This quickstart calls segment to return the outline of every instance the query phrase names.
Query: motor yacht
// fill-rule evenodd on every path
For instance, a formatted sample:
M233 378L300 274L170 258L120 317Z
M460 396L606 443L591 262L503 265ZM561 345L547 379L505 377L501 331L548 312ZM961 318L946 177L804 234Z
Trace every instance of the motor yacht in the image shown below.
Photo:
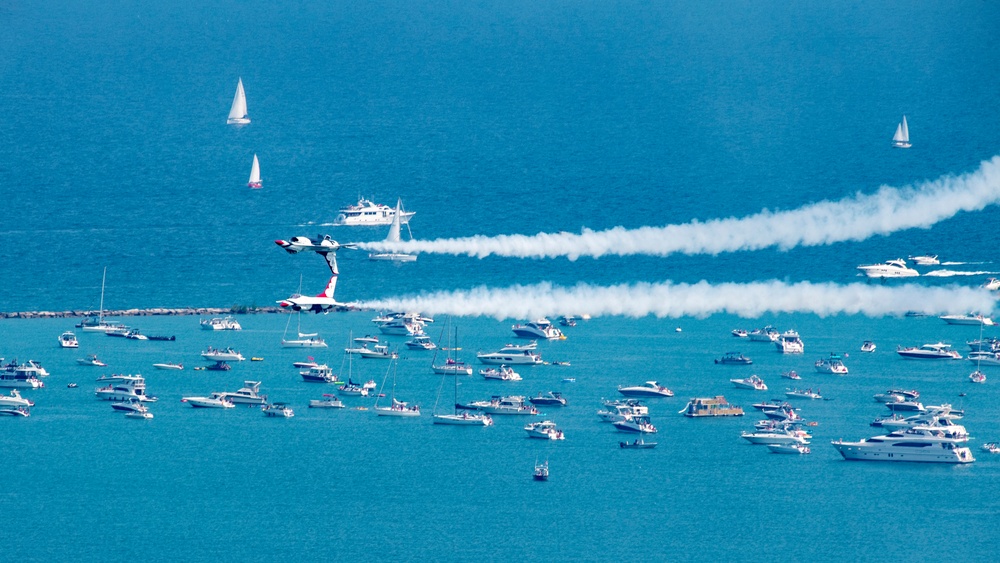
M8 395L0 395L0 408L7 408L30 407L35 404L31 401L22 397L16 388L11 390Z
M981 339L965 342L969 347L971 352L1000 352L1000 339L992 337L979 338Z
M517 337L522 338L555 340L553 339L565 339L565 335L548 320L544 318L522 324L516 324L512 326L512 330Z
M615 421L612 423L619 432L644 433L656 433L657 429L651 422L649 416L633 416L626 419Z
M675 394L667 387L661 386L655 381L647 381L644 385L628 386L626 387L618 386L618 392L627 397L671 397Z
M688 417L708 417L731 416L743 416L744 414L742 407L732 405L727 402L724 396L717 396L713 398L694 398L690 399L687 405L679 412Z
M752 365L752 360L739 352L727 352L720 358L714 360L715 364L726 365Z
M911 260L917 265L924 266L928 266L939 265L940 261L937 255L922 255L918 256L908 256L907 260Z
M767 325L767 326L757 329L752 330L748 335L749 340L755 342L776 342L780 336L780 332L771 325Z
M958 314L939 316L940 319L951 325L972 325L993 326L995 323L991 318L981 314L969 313L965 314Z
M184 366L179 363L172 363L166 362L164 363L157 363L153 364L154 368L162 370L183 370Z
M752 444L797 444L808 445L810 436L806 431L795 429L790 426L777 426L770 429L751 432L741 431L741 437Z
M104 332L106 336L123 338L133 330L131 327L121 324L117 324L108 328Z
M311 359L310 357L309 361L301 361L293 362L293 367L300 369L307 369L318 366L319 364Z
M131 399L127 401L117 402L111 402L112 410L120 412L143 412L148 410L147 407L142 404L142 402L136 399Z
M883 263L857 266L857 269L862 271L868 278L889 278L912 277L920 276L918 272L914 269L907 267L904 259L895 259L889 260Z
M489 401L477 401L464 405L456 405L457 408L469 410L477 410L488 414L497 415L537 415L538 411L531 404L526 404L523 396L510 395L512 396L493 396Z
M382 333L387 335L404 336L412 337L423 334L425 325L419 314L413 313L407 313L400 316L394 317L387 321L379 325L379 329Z
M884 393L879 393L874 395L874 400L881 403L900 402L908 400L915 400L920 397L920 393L916 390L889 389Z
M945 437L939 430L910 428L905 430L895 431L888 434L864 439L857 442L848 442L843 440L833 441L832 444L845 460L856 460L898 462L954 463L971 463L975 461L970 448L958 445L968 440Z
M353 204L340 208L333 224L337 226L388 226L392 224L396 215L396 209L384 204L376 204L365 198L359 198L357 204ZM399 224L406 224L415 213L411 211L401 211L399 215Z
M20 406L16 407L10 406L0 407L0 415L9 416L30 417L30 407Z
M34 373L30 371L20 369L20 367L10 368L7 365L0 373L0 388L13 388L11 389L28 388L35 389L44 387L44 383L36 377Z
M143 402L155 402L158 398L146 395L145 379L139 375L128 375L120 374L118 375L102 376L96 381L105 384L95 390L95 395L98 399L121 402L135 400Z
M554 406L566 406L568 403L566 399L558 392L554 391L549 391L544 394L540 393L536 397L532 397L528 399L533 405Z
M926 409L923 404L915 400L903 400L905 401L888 402L884 404L891 412L926 412Z
M219 331L222 330L242 330L241 326L232 316L227 316L223 318L216 318L201 320L200 325L202 329L207 330Z
M234 404L221 396L221 393L214 393L208 397L193 396L191 397L183 397L181 401L189 404L195 408L220 408L224 409L229 408L235 408Z
M977 365L996 366L1000 365L1000 352L973 352L968 355L966 359L977 364Z
M546 420L528 424L524 429L530 438L544 439L549 440L561 440L565 439L563 431L559 430L554 422Z
M38 362L30 359L26 362L22 363L18 363L17 358L2 367L1 373L5 372L13 374L22 374L33 377L40 378L49 376L49 372ZM0 357L0 362L4 359Z
M863 343L860 349L863 352L870 353L874 352L876 348L876 344L873 341L867 340L863 342Z
M502 364L511 365L538 365L544 363L539 353L536 354L534 345L529 345L528 347L516 346L508 344L508 345L496 352L488 353L481 352L477 353L477 358L480 363L488 365L498 365Z
M128 339L135 340L150 340L150 338L139 331L139 329L131 328L125 333L124 337Z
M817 372L840 375L845 375L848 373L848 369L839 356L835 354L831 354L830 357L818 360L814 365Z
M520 375L511 368L505 365L502 365L498 368L489 368L479 370L479 373L487 380L514 381L521 381L522 379Z
M800 354L804 352L804 344L799 335L796 331L790 329L781 334L778 340L773 343L776 345L778 351L785 354Z
M600 417L602 421L612 423L630 419L637 416L648 416L648 407L641 405L637 400L630 400L623 402L618 401L610 402L605 402L605 409L597 411L597 415Z
M308 408L344 408L344 404L336 395L330 394L323 394L323 399L313 399L309 401Z
M415 335L411 340L406 341L404 344L410 349L423 350L434 350L438 348L436 344L425 334Z
M273 403L271 404L267 404L262 410L263 414L268 417L289 418L294 417L294 411L284 403Z
M946 359L944 360L955 359L959 360L963 358L957 351L951 350L951 345L940 342L935 344L925 344L919 347L897 347L897 354L908 359L927 359L931 360Z
M325 364L321 364L309 368L308 370L300 371L299 374L303 381L313 383L339 383L331 368Z
M61 348L79 348L79 343L75 334L71 331L67 331L58 336L58 342Z
M790 398L804 398L814 400L823 398L819 391L814 392L811 388L805 390L795 389L791 389L786 391L785 395Z
M756 375L752 375L748 377L740 379L730 379L730 381L736 388L743 389L747 389L761 391L765 391L769 388L760 377Z
M393 359L398 358L398 352L389 352L388 345L382 344L378 344L373 347L373 349L368 349L367 344L355 352L363 359Z
M807 445L795 443L789 444L766 444L766 446L772 453L783 454L810 454L811 450Z
M230 347L223 349L217 349L209 346L208 349L202 352L201 356L207 360L219 362L232 361L245 361L244 355Z
M250 405L266 405L268 396L259 394L260 381L244 381L244 386L235 392L225 392L213 393L213 396L217 395L237 405L243 404Z
M797 409L787 405L787 403L783 406L778 408L762 410L762 413L769 419L773 421L792 423L799 423L804 422L804 418L798 414Z
M91 354L84 358L80 358L76 360L78 364L86 366L105 367L107 364L101 361L97 358L96 354Z

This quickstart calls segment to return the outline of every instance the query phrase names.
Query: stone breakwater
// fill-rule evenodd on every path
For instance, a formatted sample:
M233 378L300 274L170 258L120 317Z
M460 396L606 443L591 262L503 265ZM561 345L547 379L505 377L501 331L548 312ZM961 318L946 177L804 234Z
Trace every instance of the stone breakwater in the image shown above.
M141 309L107 310L103 313L105 317L167 316L209 316L268 313L281 313L290 312L278 307L240 308L202 308L159 308ZM40 311L18 312L0 312L0 318L18 318L22 319L45 318L58 318L95 317L99 315L99 311L83 310L69 310L67 311Z

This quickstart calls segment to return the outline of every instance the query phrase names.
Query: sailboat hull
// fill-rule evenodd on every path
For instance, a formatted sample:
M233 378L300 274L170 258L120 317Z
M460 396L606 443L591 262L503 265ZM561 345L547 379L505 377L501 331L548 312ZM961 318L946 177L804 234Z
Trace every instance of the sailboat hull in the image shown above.
M470 415L455 414L453 415L433 415L433 424L467 426L489 426L493 424L492 418L476 415Z

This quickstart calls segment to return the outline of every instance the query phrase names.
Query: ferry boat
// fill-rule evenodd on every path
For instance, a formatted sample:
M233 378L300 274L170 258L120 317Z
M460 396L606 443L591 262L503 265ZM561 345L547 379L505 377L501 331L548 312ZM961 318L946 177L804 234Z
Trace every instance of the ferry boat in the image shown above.
M743 416L744 414L742 407L732 405L727 402L724 396L719 395L713 398L692 398L684 409L680 412L689 417L708 417L731 416Z
M214 318L200 321L201 328L205 330L212 330L216 331L221 330L242 330L241 326L231 315L223 318Z
M333 222L335 226L388 226L392 224L396 213L395 209L383 204L376 204L365 198L359 198L358 203L340 208L339 213ZM407 224L415 212L401 211L399 219L400 224Z

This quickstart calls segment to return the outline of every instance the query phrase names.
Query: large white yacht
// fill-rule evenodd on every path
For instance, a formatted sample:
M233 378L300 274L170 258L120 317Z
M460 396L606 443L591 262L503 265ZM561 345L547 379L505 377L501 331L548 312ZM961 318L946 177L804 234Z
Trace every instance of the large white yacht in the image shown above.
M911 428L869 438L857 442L833 441L832 444L846 460L888 461L893 462L960 463L971 463L975 461L970 449L959 445L969 439L948 437L940 429Z
M220 393L214 393L209 397L205 397L195 396L182 398L182 402L186 402L195 408L234 408L235 405L230 401L220 396Z
M135 400L143 402L155 402L158 398L146 395L145 379L139 375L121 375L103 376L97 379L97 382L106 384L95 390L95 395L98 399L105 400L122 402Z
M905 358L912 359L962 359L961 354L956 351L950 349L951 345L940 342L935 344L925 344L919 347L909 347L905 348L901 347L897 347L897 354Z
M884 278L913 277L920 276L917 270L907 267L904 259L898 259L888 260L883 263L857 266L857 269L862 271L867 277L874 278Z
M657 381L648 381L644 384L640 385L623 387L619 386L618 391L623 395L629 397L671 397L675 394L666 387L658 385Z
M202 329L215 331L222 330L242 330L241 326L231 315L223 318L214 318L200 321L200 325Z
M741 437L752 444L790 444L795 443L805 445L809 444L808 440L811 436L806 431L794 428L788 425L772 425L771 427L753 432L742 432Z
M230 347L225 349L217 349L209 346L207 350L201 353L202 357L208 360L219 362L232 361L244 361L244 356L239 352Z
M799 335L796 331L790 329L781 334L780 338L776 341L774 343L779 352L787 354L800 354L804 352L804 344Z
M407 336L412 337L423 334L425 325L418 314L414 313L409 313L396 317L380 324L379 329L382 333L388 335Z
M334 221L334 225L339 226L387 226L392 224L396 213L395 209L383 204L376 204L366 198L359 198L359 203L342 207ZM416 212L401 211L399 220L400 224L406 224Z
M244 381L244 387L235 392L225 392L213 393L213 396L217 396L225 399L235 404L263 405L267 403L267 396L259 394L260 381Z
M770 325L757 329L752 330L748 335L749 341L760 342L773 342L777 341L780 335L779 331Z
M491 365L498 365L502 364L511 365L536 365L544 363L541 357L535 350L537 345L533 340L530 344L522 345L516 345L508 344L496 352L487 353L481 352L477 353L477 358L481 363Z
M538 338L545 339L566 339L562 331L552 325L551 321L545 318L522 324L516 324L512 326L512 330L517 337L534 339Z
M0 395L0 407L14 408L23 407L29 407L35 404L31 401L21 396L17 389L12 389L9 395Z

